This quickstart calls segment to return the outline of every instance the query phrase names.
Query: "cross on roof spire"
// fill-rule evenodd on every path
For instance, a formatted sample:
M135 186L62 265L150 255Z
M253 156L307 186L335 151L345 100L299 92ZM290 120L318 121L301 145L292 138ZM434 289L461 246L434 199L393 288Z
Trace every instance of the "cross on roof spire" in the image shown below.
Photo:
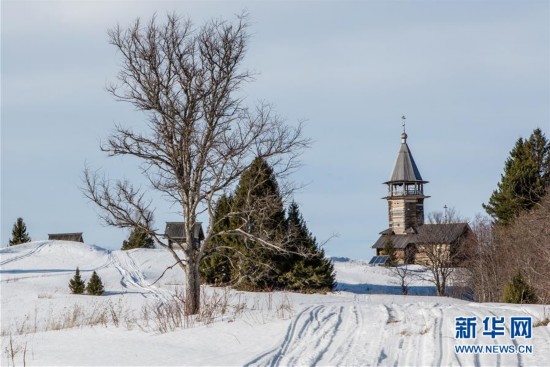
M402 120L403 131L401 135L401 139L402 143L406 143L407 136L406 131L406 118L403 114L401 118Z

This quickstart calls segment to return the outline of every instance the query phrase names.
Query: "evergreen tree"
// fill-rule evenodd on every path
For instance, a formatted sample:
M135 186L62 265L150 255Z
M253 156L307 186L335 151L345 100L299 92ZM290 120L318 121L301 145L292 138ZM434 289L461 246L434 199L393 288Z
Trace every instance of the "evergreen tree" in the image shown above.
M265 160L257 158L253 161L249 169L245 171L241 177L234 196L233 205L233 211L240 214L231 219L231 225L234 229L245 225L247 232L271 242L276 242L282 240L284 233L285 217L284 208L278 185L273 170ZM235 248L232 259L234 266L231 276L231 280L238 288L248 290L270 290L278 287L278 282L281 274L280 263L281 255L276 253L271 249L261 245L253 240L235 236Z
M280 284L281 288L300 291L317 291L321 290L330 291L334 289L335 281L334 267L331 261L325 257L324 250L319 247L316 240L308 229L296 203L292 202L288 210L288 216L286 222L286 229L289 235L288 244L287 248L292 252L282 258L282 267L284 272L281 278ZM304 254L303 256L294 253Z
M74 277L70 280L69 285L70 291L74 294L83 294L85 289L85 283L83 279L81 278L79 269L77 266L76 271Z
M537 298L535 293L533 289L524 279L521 273L522 272L518 272L508 284L504 290L503 298L503 302L509 303L524 304L531 304L537 302Z
M102 295L104 292L104 287L100 277L99 277L95 271L94 271L86 287L86 290L89 295Z
M135 228L130 234L128 240L123 240L122 250L128 250L138 248L143 248L154 249L154 242L152 238L148 235L146 231L140 228Z
M13 227L12 232L12 237L9 241L9 246L17 245L24 243L32 241L27 232L26 224L24 222L22 218L17 218L16 222Z
M218 235L211 239L205 250L205 255L201 261L200 266L201 277L204 283L220 285L230 283L231 275L231 264L230 262L231 252L229 248L234 246L234 236L226 235ZM231 196L222 195L218 200L215 210L213 222L214 233L219 233L231 228L231 218L228 216L231 211L232 200Z
M550 144L540 129L535 129L527 141L522 138L518 139L505 164L504 172L496 189L492 194L487 205L483 204L484 209L500 224L507 225L521 212L530 209L544 196L550 183Z
M395 266L397 263L396 249L395 248L393 242L390 237L385 241L383 251L384 255L388 255L388 258L385 264L387 266Z

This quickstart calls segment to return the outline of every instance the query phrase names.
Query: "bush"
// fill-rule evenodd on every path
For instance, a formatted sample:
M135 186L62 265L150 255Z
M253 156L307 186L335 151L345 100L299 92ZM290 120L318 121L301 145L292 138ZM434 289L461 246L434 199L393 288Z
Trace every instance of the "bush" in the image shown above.
M154 240L149 236L145 230L139 228L135 228L130 234L128 240L123 240L122 250L128 250L138 248L143 248L154 249Z
M385 265L391 267L396 266L398 262L397 259L396 249L395 248L393 242L389 237L385 242L383 250L384 255L387 255L388 257L387 261L386 261Z
M76 271L74 277L70 280L69 285L70 291L74 294L83 294L85 289L85 283L81 278L79 269L77 266Z
M507 303L526 304L537 303L537 298L535 293L531 286L525 281L521 273L522 272L518 272L507 285L504 290L503 297L503 302Z
M102 295L104 292L104 287L100 277L99 277L95 271L94 271L87 285L86 289L88 294L91 295Z

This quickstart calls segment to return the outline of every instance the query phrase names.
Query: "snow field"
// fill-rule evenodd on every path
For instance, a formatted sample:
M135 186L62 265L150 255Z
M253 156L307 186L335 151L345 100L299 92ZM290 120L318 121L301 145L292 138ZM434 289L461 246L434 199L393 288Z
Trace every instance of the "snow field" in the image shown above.
M162 250L109 251L85 244L59 241L42 241L0 249L2 365L12 365L9 349L10 338L17 351L13 359L18 366L23 364L23 347L27 348L25 359L26 365L59 366L87 365L91 366L242 365L285 366L289 365L434 366L550 366L550 326L534 326L532 340L509 339L509 324L507 334L493 339L487 336L465 341L455 339L455 318L477 316L477 334L481 335L481 318L488 316L532 316L535 322L549 315L550 307L539 305L480 304L446 297L403 295L386 268L365 266L361 261L335 262L339 291L325 295L313 294L236 292L225 288L203 287L206 314L199 320L183 320L183 325L162 334L158 324L163 320L154 314L172 303L182 285L183 273L175 267L156 283L152 284L173 260L170 254ZM69 294L68 283L78 265L86 281L94 270L100 274L107 293L101 297ZM484 345L530 344L535 351L531 354L455 354L454 346L459 344ZM422 281L414 281L411 294L433 294L432 286Z

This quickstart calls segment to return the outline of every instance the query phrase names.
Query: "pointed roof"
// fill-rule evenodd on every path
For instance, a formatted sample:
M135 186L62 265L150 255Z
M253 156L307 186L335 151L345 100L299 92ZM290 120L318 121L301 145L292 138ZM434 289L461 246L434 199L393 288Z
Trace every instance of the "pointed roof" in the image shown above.
M418 169L408 146L406 142L407 135L404 131L401 135L401 146L391 175L389 179L385 184L396 182L419 182L426 183L428 182L423 180Z

